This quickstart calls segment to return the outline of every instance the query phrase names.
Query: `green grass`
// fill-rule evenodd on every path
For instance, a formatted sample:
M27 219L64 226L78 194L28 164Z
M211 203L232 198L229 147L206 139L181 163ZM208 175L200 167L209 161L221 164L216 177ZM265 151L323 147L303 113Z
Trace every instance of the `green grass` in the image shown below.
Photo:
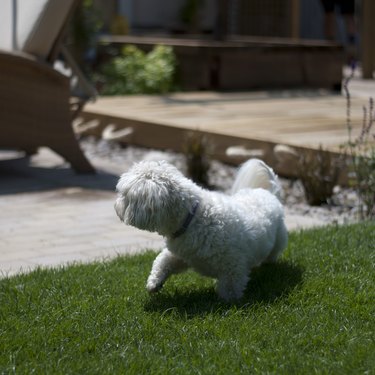
M289 247L280 262L260 268L254 273L243 300L233 305L220 302L215 295L212 280L190 273L173 277L160 294L150 297L145 290L144 285L155 254L151 253L132 257L120 257L112 261L86 265L77 265L55 270L38 270L30 274L0 280L0 373L40 374L210 374L262 373L289 374L375 374L374 289L374 265L375 223L363 223L353 226L328 228L291 234Z

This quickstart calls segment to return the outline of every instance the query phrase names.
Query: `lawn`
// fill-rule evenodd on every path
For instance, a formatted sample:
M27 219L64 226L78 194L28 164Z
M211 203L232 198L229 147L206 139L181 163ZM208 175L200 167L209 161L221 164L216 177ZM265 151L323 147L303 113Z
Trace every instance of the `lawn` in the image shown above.
M375 292L374 256L375 252L375 223L363 223L344 227L328 227L323 229L291 233L288 249L277 264L262 267L254 272L244 298L236 304L226 304L218 300L214 292L213 281L190 272L170 278L161 294L149 297L144 287L148 272L155 254L151 252L131 257L120 257L112 261L85 265L77 265L51 270L38 270L32 273L0 280L0 373L39 374L233 374L241 373L308 374L375 374L375 334L374 330Z

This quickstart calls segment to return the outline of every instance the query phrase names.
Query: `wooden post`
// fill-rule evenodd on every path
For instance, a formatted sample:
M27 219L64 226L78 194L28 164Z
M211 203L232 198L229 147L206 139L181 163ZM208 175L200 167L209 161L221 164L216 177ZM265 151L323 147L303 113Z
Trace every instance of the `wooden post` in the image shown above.
M298 0L291 0L291 31L290 36L293 38L298 39L300 35L299 31L300 21L300 1Z
M214 38L215 36L215 40L225 40L227 36L228 32L229 5L228 0L218 0L216 1L217 5L217 13L216 18L215 33Z
M375 68L375 4L374 0L362 0L362 18L361 29L362 51L362 77L365 79L372 79Z

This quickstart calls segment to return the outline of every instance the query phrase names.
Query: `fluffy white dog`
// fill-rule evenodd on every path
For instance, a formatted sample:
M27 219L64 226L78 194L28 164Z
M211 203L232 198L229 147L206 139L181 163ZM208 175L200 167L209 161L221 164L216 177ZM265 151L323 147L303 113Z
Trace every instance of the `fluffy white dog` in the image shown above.
M122 175L116 187L118 195L115 205L116 213L124 223L165 236L167 246L155 259L147 283L147 290L152 293L160 290L169 275L184 271L190 267L202 274L217 279L217 294L226 301L241 298L248 281L251 269L265 262L274 262L287 245L287 232L284 222L283 208L278 198L280 187L277 177L268 165L257 159L251 159L241 167L235 180L231 195L204 190L183 175L173 166L165 162L148 161L136 164L127 172Z

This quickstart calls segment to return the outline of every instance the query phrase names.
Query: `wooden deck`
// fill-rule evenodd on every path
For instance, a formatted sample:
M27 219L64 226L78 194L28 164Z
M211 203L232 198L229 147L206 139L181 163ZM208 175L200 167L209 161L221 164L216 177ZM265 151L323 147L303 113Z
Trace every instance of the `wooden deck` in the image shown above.
M192 131L204 132L213 146L215 157L236 163L235 159L229 158L226 152L229 146L240 146L249 150L263 150L263 158L271 164L275 164L273 151L275 146L279 144L292 146L298 149L317 149L321 146L333 152L338 152L341 145L349 140L346 124L346 98L340 95L329 95L324 91L286 92L224 93L208 92L180 93L162 96L104 97L87 106L83 114L85 121L95 119L100 121L100 125L95 131L101 131L109 124L115 124L116 128L131 127L135 130L127 142L137 145L181 151L186 143L186 133ZM367 98L356 95L351 99L351 117L354 136L358 135L362 126L363 106L367 104ZM293 174L293 171L280 171L285 174Z

